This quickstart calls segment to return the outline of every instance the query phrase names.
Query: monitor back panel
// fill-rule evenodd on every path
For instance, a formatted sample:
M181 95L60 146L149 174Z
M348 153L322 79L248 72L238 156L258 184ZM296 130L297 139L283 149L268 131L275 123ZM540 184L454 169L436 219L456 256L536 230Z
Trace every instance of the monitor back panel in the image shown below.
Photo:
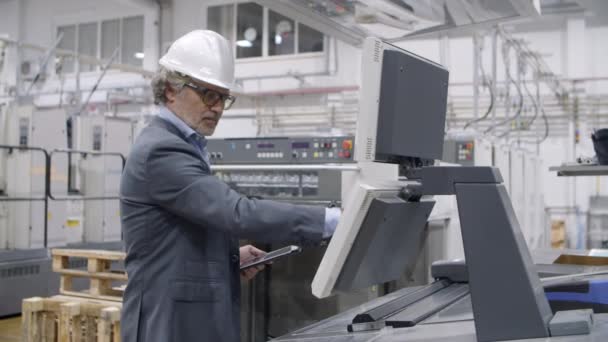
M394 161L400 157L412 157L426 159L442 159L449 72L440 65L404 51L387 50L384 53L382 70L376 146L376 161Z
M435 202L431 200L426 200L418 202L407 202L395 196L387 198L377 198L373 200L339 275L335 286L336 290L345 292L354 289L358 289L398 279L409 266L414 266L425 238L425 226Z

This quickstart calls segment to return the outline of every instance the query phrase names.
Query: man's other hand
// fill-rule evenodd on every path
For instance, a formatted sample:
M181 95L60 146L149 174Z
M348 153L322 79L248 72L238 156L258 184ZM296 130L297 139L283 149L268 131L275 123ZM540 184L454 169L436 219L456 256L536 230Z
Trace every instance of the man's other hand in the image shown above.
M256 248L251 245L248 245L240 247L240 266L252 260L266 255L266 252ZM241 271L241 276L248 280L252 279L257 273L266 267L263 264L252 267L245 270Z

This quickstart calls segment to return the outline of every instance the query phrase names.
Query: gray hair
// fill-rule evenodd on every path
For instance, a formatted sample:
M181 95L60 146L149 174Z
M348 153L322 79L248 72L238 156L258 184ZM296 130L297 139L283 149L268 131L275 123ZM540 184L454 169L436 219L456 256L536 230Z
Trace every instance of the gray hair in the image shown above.
M163 67L160 67L159 70L153 78L151 82L151 86L153 91L154 101L155 104L165 104L167 100L165 93L168 87L172 88L177 91L180 91L190 80L185 76L173 71L171 71Z

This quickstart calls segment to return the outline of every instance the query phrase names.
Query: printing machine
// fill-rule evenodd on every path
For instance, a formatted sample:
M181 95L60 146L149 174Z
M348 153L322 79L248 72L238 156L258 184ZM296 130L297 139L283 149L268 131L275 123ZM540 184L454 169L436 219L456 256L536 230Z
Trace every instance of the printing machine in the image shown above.
M324 298L395 279L404 269L416 261L426 221L435 203L433 196L451 195L456 197L464 247L465 260L435 262L431 268L433 280L429 285L404 288L278 338L277 341L382 341L608 341L608 317L607 313L608 273L605 267L571 265L589 257L584 255L556 256L560 252L530 253L500 173L493 167L435 167L433 160L441 159L448 73L442 66L374 38L368 38L364 43L362 61L361 111L358 118L357 143L356 159L362 171L353 189L343 203L344 212L313 280L311 290L316 297ZM369 179L362 170L378 162L399 164L401 176L396 179Z
M237 191L245 195L309 205L341 205L342 198L347 198L359 172L358 166L354 162L355 136L299 136L295 137L271 137L208 139L208 145L213 173ZM451 212L448 205L438 205L436 211L427 227L429 244L421 253L417 265L403 271L399 280L319 300L308 290L327 246L305 247L302 253L278 261L252 281L241 285L242 341L266 340L270 336L278 336L310 324L378 297L405 285L424 284L428 279L428 266L432 261L447 257L445 253L447 223ZM398 166L390 164L378 164L371 174L377 177L398 177ZM270 250L283 247L282 243L258 247Z
M85 198L117 196L122 167L121 158L114 155L106 159L104 153L108 151L128 152L131 141L131 125L129 121L101 116L89 116L76 119L74 146L69 146L66 110L62 108L44 109L36 108L29 99L22 99L2 108L0 119L0 317L20 313L22 298L53 295L58 292L59 278L51 269L49 248L58 247L104 249L122 249L122 242L117 199L89 201ZM70 161L68 147L89 151L86 155L71 153L74 158ZM74 287L80 289L86 285L86 279L76 279ZM72 267L86 266L86 260L74 261Z

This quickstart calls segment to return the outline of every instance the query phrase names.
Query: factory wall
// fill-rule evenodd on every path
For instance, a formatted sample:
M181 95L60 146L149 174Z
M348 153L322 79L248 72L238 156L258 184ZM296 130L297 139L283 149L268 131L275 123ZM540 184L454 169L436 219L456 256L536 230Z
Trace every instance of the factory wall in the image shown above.
M42 0L8 0L0 3L0 33L18 41L45 46L53 46L57 26L142 15L144 19L144 56L143 67L152 70L156 67L156 62L158 58L158 38L156 21L158 17L158 9L149 2L141 1L126 1L118 0L106 1L102 7L97 1L87 0L54 0L51 7L48 1ZM100 84L99 89L93 96L91 100L92 104L105 102L107 93L104 89L146 85L150 82L139 75L122 73L114 70L110 70ZM37 106L56 106L59 102L60 79L53 73L54 65L52 60L47 67L50 76L33 90L48 93L56 92L55 94L41 97L36 100ZM5 79L14 85L16 81L15 71L18 70L18 58L13 47L9 52L4 69L7 76ZM92 88L99 76L99 72L82 72L80 79L80 88L84 90ZM76 82L73 74L67 74L63 86L64 96L63 103L69 100L69 93L76 89ZM39 51L24 49L20 61L31 61L38 63L44 54ZM85 90L83 97L89 95Z

